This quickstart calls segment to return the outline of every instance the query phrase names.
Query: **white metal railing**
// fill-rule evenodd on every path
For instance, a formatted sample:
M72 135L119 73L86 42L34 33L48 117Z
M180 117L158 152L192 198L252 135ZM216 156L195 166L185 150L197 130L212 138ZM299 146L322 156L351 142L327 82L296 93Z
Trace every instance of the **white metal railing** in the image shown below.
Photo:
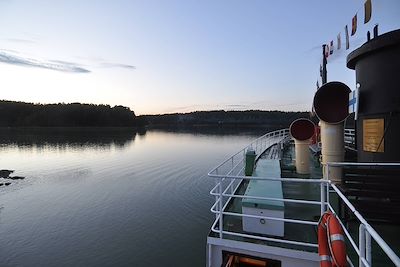
M208 176L215 179L215 185L209 193L215 197L215 202L211 208L211 212L216 215L214 223L212 224L211 231L218 234L220 239L227 235L258 240L269 241L284 244L297 245L315 248L319 247L317 243L306 242L298 240L290 240L283 238L268 237L251 233L229 231L224 229L224 216L247 217L268 220L280 221L297 224L316 226L318 225L318 221L270 217L247 214L227 211L227 205L234 199L241 199L245 198L250 199L268 200L309 205L320 206L321 216L325 211L329 210L336 214L336 212L329 201L330 193L335 192L347 207L356 217L360 221L359 232L359 237L358 246L341 221L341 223L348 240L357 254L359 259L359 266L372 266L371 238L373 239L396 266L400 266L400 259L396 254L354 207L350 202L335 185L328 180L318 179L285 178L275 177L260 177L244 176L244 162L246 149L252 147L257 153L258 157L267 149L273 145L278 145L289 140L288 128L267 134L257 139L244 149L233 155L209 172ZM236 192L243 180L262 180L279 181L287 183L308 183L319 184L320 192L320 198L318 201L301 199L275 198L254 196L237 194ZM400 169L400 164L392 163L328 163L326 170L329 174L329 167L346 166L398 166Z
M345 145L346 147L354 150L356 147L356 140L355 129L346 128L344 132L345 135L344 138Z
M273 145L276 144L285 142L289 137L289 129L283 129L271 132L270 132L258 138L253 141L248 145L211 170L207 175L228 175L235 172L236 169L240 170L244 165L244 160L246 151L250 148L254 149L257 155L259 156L267 149ZM238 165L241 163L243 165Z
M396 254L390 247L375 230L363 217L343 194L337 186L331 183L331 186L341 199L346 205L349 210L353 213L360 223L359 228L359 244L357 248L357 246L346 229L342 223L342 226L346 235L353 247L359 257L359 266L365 266L367 267L372 266L372 254L371 237L373 239L396 266L400 266L400 258ZM400 163L365 163L343 162L331 162L327 164L326 170L329 174L329 167L368 167L387 168L391 168L395 167L400 169ZM336 213L332 206L328 203L329 210Z
M270 132L258 138L253 141L248 145L211 170L208 174L208 176L216 176L221 178L220 181L215 180L215 185L211 191L219 190L219 193L226 193L229 189L231 194L236 191L243 179L232 179L227 176L232 176L237 177L244 176L244 172L245 156L246 152L250 147L254 150L258 158L265 150L274 145L283 143L289 140L289 129L282 129L276 131ZM229 198L224 205L220 207L222 211L229 202L231 198ZM228 184L223 192L221 188L228 183ZM215 198L217 204L219 197L217 194ZM216 219L218 218L218 214L216 214Z

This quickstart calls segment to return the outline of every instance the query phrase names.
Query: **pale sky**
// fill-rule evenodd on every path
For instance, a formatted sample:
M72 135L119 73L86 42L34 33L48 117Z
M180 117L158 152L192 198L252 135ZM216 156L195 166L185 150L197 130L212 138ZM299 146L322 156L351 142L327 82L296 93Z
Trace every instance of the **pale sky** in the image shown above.
M201 1L197 0L87 1L44 1L0 0L0 99L40 103L77 102L129 106L137 115L221 109L230 110L261 109L266 110L310 110L321 59L320 45L336 39L337 34L341 31L344 46L344 25L350 25L354 14L358 12L358 27L356 35L350 38L351 50L336 52L328 61L328 81L339 80L355 89L355 73L345 68L346 54L364 42L368 31L378 22L381 33L400 28L400 0L373 0L372 20L363 26L364 13L363 8L364 0L262 0L219 0Z

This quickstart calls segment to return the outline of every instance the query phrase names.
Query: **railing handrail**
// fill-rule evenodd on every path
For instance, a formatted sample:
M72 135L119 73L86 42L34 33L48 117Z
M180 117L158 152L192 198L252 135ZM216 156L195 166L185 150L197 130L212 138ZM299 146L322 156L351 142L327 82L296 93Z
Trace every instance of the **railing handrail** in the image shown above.
M242 149L237 152L215 167L210 171L209 170L208 176L212 175L215 171L233 158L242 153L247 149L257 142L267 137L274 137L272 138L281 137L285 137L289 136L289 129L287 128L283 129L282 129L274 131L267 133L262 136L257 138L250 142L250 144L249 144ZM277 133L282 135L280 135L276 136Z
M266 134L254 140L247 146L220 164L209 172L208 176L216 180L216 184L210 192L211 195L215 196L215 202L210 211L216 214L216 218L211 229L214 232L219 233L220 237L225 234L250 238L261 240L278 242L282 243L302 245L312 247L317 247L317 244L276 238L271 238L263 236L226 231L223 228L223 215L276 220L285 222L315 225L319 222L312 221L282 218L277 218L239 213L224 211L230 200L234 198L250 198L262 200L279 201L303 204L321 205L321 213L325 211L327 208L336 213L329 203L329 188L332 188L340 198L360 222L360 239L358 248L352 237L344 227L346 235L359 257L360 266L371 266L371 236L396 266L400 266L400 259L396 254L368 222L364 218L334 184L330 180L310 178L306 179L300 178L285 178L269 176L270 177L257 177L241 175L242 167L236 176L232 174L233 170L240 164L233 164L233 159L239 155L243 155L243 161L245 155L243 152L249 147L266 138L272 140L277 137L277 143L281 142L290 135L288 129L283 129ZM313 183L320 184L321 192L321 201L299 199L279 198L275 198L246 195L236 195L232 189L233 184L237 181L236 190L242 181L242 180L265 180L298 183ZM366 163L344 162L329 162L326 167L343 167L348 166L352 167L359 166L363 167L368 166L383 168L386 167L400 166L400 163ZM232 160L232 169L225 174L219 174L217 169ZM261 147L262 152L273 144L265 142L265 147ZM228 185L223 185L223 180L231 180ZM352 129L346 129L350 134L354 134ZM231 188L231 193L226 192ZM216 229L218 222L220 226Z
M367 231L374 239L381 248L392 261L396 266L400 266L400 259L397 255L384 240L376 231L367 221L356 209L351 203L344 195L337 186L331 183L331 186L351 211L361 223L365 227L365 231ZM366 167L364 166L375 167L388 167L399 166L400 168L400 163L367 163L345 162L327 162L328 169L329 167L350 166L359 166Z
M328 162L327 165L333 167L339 167L352 166L350 167L358 166L381 167L386 167L399 166L400 168L400 163L390 162L370 162L372 163L366 162Z
M355 150L356 146L356 140L355 129L347 128L344 131L344 141L346 145L346 147L350 149Z
M287 182L314 183L329 183L329 181L324 179L316 178L306 178L308 179L302 178L286 178L276 177L270 176L272 177L266 176L250 176L234 175L212 174L208 176L211 178L220 178L237 179L256 180L260 180L281 181Z

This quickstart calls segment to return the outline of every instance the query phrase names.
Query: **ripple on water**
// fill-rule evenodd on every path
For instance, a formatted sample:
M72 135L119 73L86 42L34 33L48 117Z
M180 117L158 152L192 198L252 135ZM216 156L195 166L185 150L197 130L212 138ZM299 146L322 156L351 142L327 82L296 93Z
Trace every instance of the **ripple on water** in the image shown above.
M0 242L0 266L53 266L57 265L74 266L157 266L161 261L168 266L185 266L189 260L193 266L204 266L205 242L213 216L209 211L213 201L209 193L214 184L213 180L204 175L221 160L247 144L250 138L246 136L224 136L164 133L148 133L145 138L136 139L122 149L114 149L110 145L97 150L91 145L76 148L52 149L50 144L38 150L32 149L18 149L12 146L3 146L2 151L7 157L4 164L23 172L27 179L5 193L0 193L0 232L2 242Z

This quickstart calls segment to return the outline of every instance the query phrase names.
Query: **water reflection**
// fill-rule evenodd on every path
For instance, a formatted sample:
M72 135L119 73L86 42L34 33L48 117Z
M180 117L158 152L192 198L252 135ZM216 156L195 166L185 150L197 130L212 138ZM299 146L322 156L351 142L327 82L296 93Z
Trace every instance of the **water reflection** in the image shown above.
M11 186L1 188L0 193L0 252L0 266L158 266L160 262L177 267L205 265L205 242L213 216L209 210L214 200L208 193L214 185L214 181L204 176L209 170L228 156L242 148L259 134L235 131L231 134L211 128L197 131L182 130L132 131L110 131L104 132L93 129L40 129L32 130L0 129L1 168L16 169L16 175L26 176L26 179L13 182Z
M194 135L198 135L221 136L257 136L257 137L269 132L283 128L281 127L257 127L223 126L218 127L212 126L213 127L207 126L198 126L173 127L153 127L152 131L160 132L173 133L186 133Z
M76 150L83 150L89 148L100 150L108 150L112 148L121 149L125 148L133 143L137 134L144 136L146 134L146 130L137 131L133 129L109 128L111 129L97 128L2 128L0 131L0 150L5 150L11 148L17 148L21 150L29 150L36 149L37 151L41 151L49 149L60 151L64 151L69 149Z

